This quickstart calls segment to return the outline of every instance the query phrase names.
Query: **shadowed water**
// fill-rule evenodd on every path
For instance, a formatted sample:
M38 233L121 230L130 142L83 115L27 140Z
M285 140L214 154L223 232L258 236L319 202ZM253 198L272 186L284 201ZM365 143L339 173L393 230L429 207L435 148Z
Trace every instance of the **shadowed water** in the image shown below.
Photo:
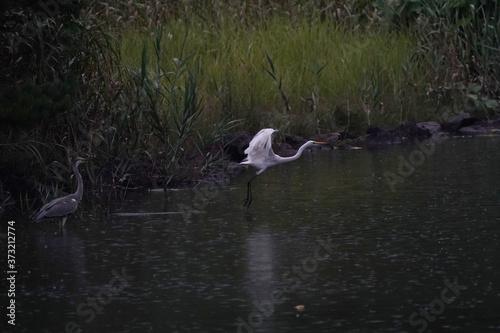
M196 188L129 196L125 202L117 204L107 218L78 217L69 218L64 232L59 232L55 222L17 228L16 240L18 268L16 298L16 332L215 332L438 332L454 329L460 332L484 332L500 330L500 318L497 310L500 303L500 271L498 255L500 248L500 171L499 138L485 137L473 139L450 139L437 145L429 155L414 153L416 146L397 146L376 150L338 150L307 153L298 161L269 169L253 182L254 200L248 212L243 208L247 180L253 173L240 174L230 185L219 187L200 185ZM411 173L400 164L411 157L418 164ZM391 185L390 172L401 179Z

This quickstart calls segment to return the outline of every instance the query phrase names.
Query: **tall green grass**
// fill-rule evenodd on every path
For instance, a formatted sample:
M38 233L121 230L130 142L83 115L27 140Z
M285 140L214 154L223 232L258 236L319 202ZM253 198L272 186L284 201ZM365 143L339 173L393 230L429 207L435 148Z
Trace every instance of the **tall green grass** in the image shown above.
M236 26L231 22L224 22L209 30L202 20L193 18L188 25L180 20L171 21L165 27L165 37L161 45L166 56L161 60L165 65L172 62L176 51L184 45L186 51L192 54L193 61L199 68L199 78L200 94L205 97L206 116L217 118L222 114L245 120L244 127L253 130L266 126L272 126L300 134L310 134L317 131L330 131L346 125L342 120L350 112L357 114L361 124L377 122L389 125L402 121L423 119L431 115L422 110L416 115L408 110L414 109L417 98L408 98L399 92L417 84L423 79L414 70L415 63L404 65L416 48L415 38L407 34L383 31L348 32L330 21L314 23L302 22L292 26L286 19L275 17L267 20L250 29L245 26ZM122 32L120 39L122 64L127 67L138 67L141 60L142 45L152 38L148 34L134 30ZM269 73L271 62L275 77Z
M498 4L476 0L471 3L451 1L404 0L399 2L387 1L360 2L354 1L327 3L318 0L299 5L293 1L230 4L219 1L173 1L169 7L159 2L125 8L117 3L109 5L115 11L108 18L112 24L121 27L122 54L127 65L133 65L140 57L136 45L141 44L158 22L164 24L170 39L164 43L167 49L178 49L183 35L187 34L186 46L200 65L200 91L205 97L210 115L227 114L244 119L246 129L256 130L263 126L275 126L300 134L346 128L361 131L367 125L391 126L405 121L442 120L462 111L477 110L487 117L495 116L499 109L495 99L500 80L498 70L498 37L500 33ZM267 55L271 58L275 72L268 76L269 63ZM318 71L325 64L325 69Z

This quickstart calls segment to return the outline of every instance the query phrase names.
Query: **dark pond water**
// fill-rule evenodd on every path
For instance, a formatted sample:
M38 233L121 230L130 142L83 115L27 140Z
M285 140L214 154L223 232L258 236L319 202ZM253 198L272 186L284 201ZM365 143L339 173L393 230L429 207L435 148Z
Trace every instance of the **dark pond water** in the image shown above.
M422 332L495 332L500 330L500 156L500 138L485 137L472 139L451 139L427 148L427 156L415 146L397 146L376 150L338 150L307 153L298 161L269 169L254 181L254 200L247 214L243 204L249 172L240 175L227 186L213 187L202 185L195 188L130 196L105 218L75 217L69 219L63 232L59 232L56 222L19 226L16 230L16 325L13 331L5 316L0 326L15 332Z

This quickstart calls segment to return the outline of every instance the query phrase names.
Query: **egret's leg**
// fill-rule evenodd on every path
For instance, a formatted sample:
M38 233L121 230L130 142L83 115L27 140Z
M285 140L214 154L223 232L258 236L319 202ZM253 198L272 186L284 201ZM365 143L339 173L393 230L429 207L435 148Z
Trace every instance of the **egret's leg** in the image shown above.
M245 205L247 208L248 209L252 201L251 181L248 181L247 186L247 196L245 201Z
M247 197L245 201L245 205L247 208L248 209L251 203L253 198L252 199L252 195L251 182L258 176L256 175L255 175L248 181L247 186Z
M67 215L65 216L64 217L62 221L62 225L60 226L64 227L64 225L68 216Z

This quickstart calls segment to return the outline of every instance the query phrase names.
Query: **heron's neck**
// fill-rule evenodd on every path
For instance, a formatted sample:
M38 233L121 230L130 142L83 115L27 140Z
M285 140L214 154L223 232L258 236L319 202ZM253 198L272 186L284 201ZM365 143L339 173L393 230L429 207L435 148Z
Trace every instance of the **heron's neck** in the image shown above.
M83 193L83 183L82 178L78 170L78 165L80 164L75 164L73 168L75 176L76 176L78 184L77 187L77 191L75 192L76 200L79 201L81 200Z

